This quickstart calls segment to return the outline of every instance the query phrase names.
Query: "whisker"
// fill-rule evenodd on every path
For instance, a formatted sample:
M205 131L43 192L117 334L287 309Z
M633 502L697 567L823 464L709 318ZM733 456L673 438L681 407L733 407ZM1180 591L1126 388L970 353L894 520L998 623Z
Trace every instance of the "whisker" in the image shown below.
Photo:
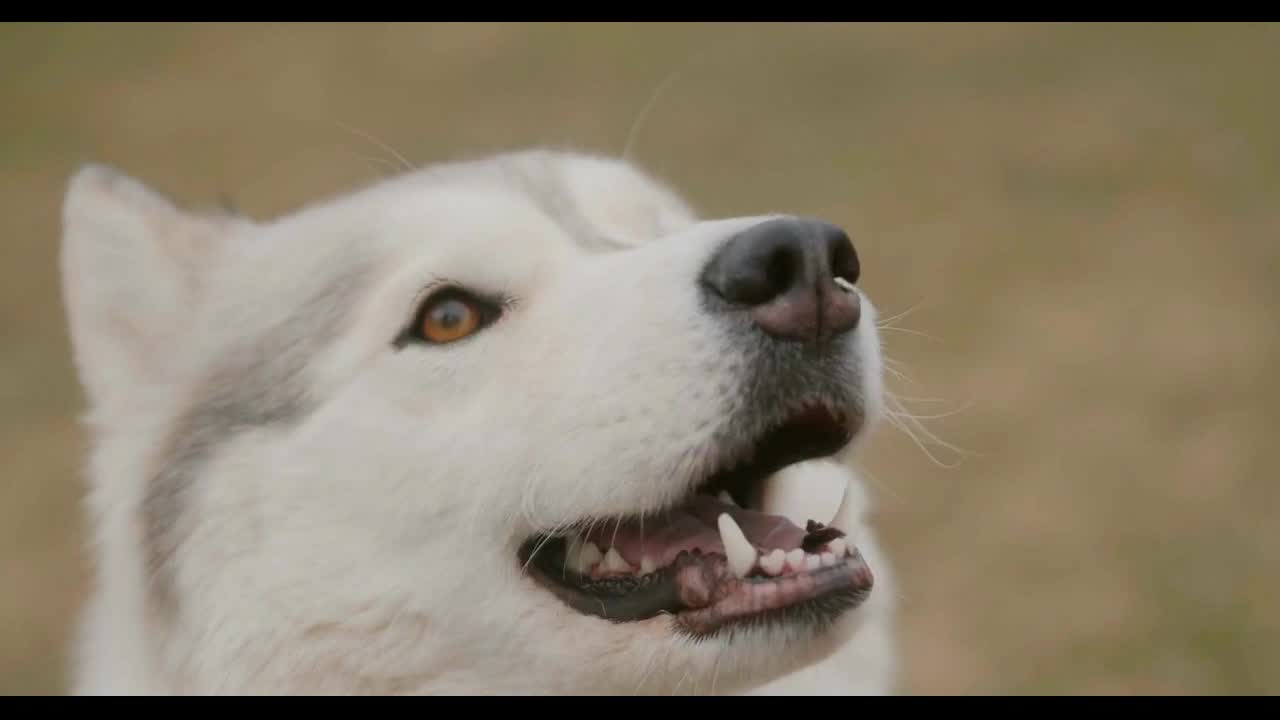
M657 87L634 120L625 141L621 156L623 160L628 160L642 125L649 113L663 94L674 82L685 69L681 68L671 72Z
M899 399L897 400L920 403L932 403L947 402L947 400L943 398L921 397L898 395L895 396Z
M916 420L935 420L947 418L961 413L972 408L972 402L965 406L948 412L926 415L922 415L905 412L905 408L901 407L901 403L899 403L899 410L888 410L886 411L901 417L904 417Z
M917 381L910 377L903 369L909 370L905 363L901 362L886 354L882 356L882 367L896 378L909 385L918 385Z
M631 694L633 695L638 694L644 684L652 673L655 666L654 661L658 653L662 651L662 645L657 645L651 652L648 658L644 664L640 679Z
M676 685L672 691L672 697L679 693L680 688L689 677L693 670L687 670L681 679Z
M623 518L616 518L615 521L615 529L611 538L610 548L617 546L616 539L617 535L620 530L620 526Z
M364 161L368 169L380 178L385 178L394 174L395 168L395 163L387 159L363 154L356 151L344 148L344 151L354 157Z
M908 384L914 384L912 380L892 365L886 363L884 366L885 371L889 373L896 378Z
M349 132L373 143L389 153L401 163L406 170L412 171L416 169L414 165L407 160L403 155L390 146L370 134L351 127L339 121L333 121L338 125Z
M885 415L889 422L903 432L934 464L947 469L952 469L959 464L948 465L937 459L928 449L917 433L922 435L935 444L946 448L963 457L967 456L972 457L972 453L967 452L956 446L941 439L905 410L892 392L886 391L885 395L886 403L895 407L886 407Z
M899 313L886 317L878 319L877 324L891 324L897 321L905 318L918 309L927 301L923 298L914 305Z
M877 330L895 332L921 337L936 342L942 342L937 338L924 332L893 326L885 325L883 326L878 326Z
M716 660L713 667L713 671L710 686L710 696L715 696L715 690L716 682L721 661L723 658L724 650L722 649L717 654Z
M563 529L563 523L557 523L549 533L544 534L542 538L535 546L531 552L528 559L522 566L522 572L526 571L528 567L533 561L545 545L553 539L558 536Z

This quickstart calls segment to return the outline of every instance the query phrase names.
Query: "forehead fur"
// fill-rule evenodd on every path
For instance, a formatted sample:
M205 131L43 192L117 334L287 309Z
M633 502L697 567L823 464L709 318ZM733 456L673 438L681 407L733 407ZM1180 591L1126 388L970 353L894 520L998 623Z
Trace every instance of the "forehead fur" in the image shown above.
M529 205L543 213L583 250L596 250L635 245L673 232L694 221L694 212L674 190L636 166L611 157L546 150L531 150L434 166L371 187L353 200L390 198L381 194L392 188L412 193L450 187L506 191L508 201Z
M211 355L233 333L233 339L280 325L296 314L322 312L312 298L332 296L325 285L353 286L354 268L380 276L361 286L375 294L361 299L376 304L378 288L397 281L420 286L435 277L482 285L521 285L536 269L567 253L595 254L635 246L672 233L696 221L694 213L674 191L634 166L611 158L548 150L532 150L431 166L305 208L270 222L257 224L234 241L224 243L206 265L202 281L211 289L193 322L203 328L189 350L194 364ZM502 253L507 262L497 264L487 261L488 253ZM366 309L375 315L391 308Z

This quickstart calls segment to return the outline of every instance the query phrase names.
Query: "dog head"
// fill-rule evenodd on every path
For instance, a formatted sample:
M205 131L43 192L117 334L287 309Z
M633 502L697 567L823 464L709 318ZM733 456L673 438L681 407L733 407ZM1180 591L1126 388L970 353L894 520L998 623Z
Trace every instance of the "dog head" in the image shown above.
M812 522L784 517L781 498L806 494L780 482L816 459L843 460L880 412L880 362L873 306L858 288L857 250L840 228L812 219L773 214L702 222L664 185L623 162L579 154L532 150L424 169L266 221L185 211L147 187L103 166L84 167L72 181L64 208L63 274L73 342L94 432L91 499L102 555L101 592L124 596L164 683L197 692L657 692L750 686L814 662L846 640L873 578L832 499Z

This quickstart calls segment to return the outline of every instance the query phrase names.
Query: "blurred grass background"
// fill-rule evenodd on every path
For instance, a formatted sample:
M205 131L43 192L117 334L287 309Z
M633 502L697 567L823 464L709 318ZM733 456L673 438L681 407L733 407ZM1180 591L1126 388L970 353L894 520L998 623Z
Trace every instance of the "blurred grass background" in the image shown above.
M863 260L864 284L886 316L906 312L885 335L896 391L929 430L964 454L884 426L863 461L881 498L878 520L901 579L905 693L1273 693L1280 689L1280 581L1276 443L1280 290L1280 28L1276 25L519 25L11 25L0 26L0 459L0 693L63 693L71 622L86 589L79 476L85 442L75 421L82 400L71 366L56 272L59 202L68 176L81 161L107 161L189 202L209 204L224 194L250 215L278 214L397 169L381 141L417 165L538 143L620 154L641 111L668 80L634 136L632 157L681 188L706 216L785 211L825 216L853 230Z

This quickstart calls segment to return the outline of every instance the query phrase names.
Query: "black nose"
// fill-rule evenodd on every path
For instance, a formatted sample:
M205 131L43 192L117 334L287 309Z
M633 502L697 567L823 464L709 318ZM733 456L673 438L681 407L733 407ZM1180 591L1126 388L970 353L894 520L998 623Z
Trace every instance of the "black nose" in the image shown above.
M783 339L806 341L829 338L856 328L860 314L859 296L851 286L859 279L860 265L854 246L845 232L834 225L815 219L786 217L762 222L732 237L712 258L702 273L701 282L716 296L732 306L749 310L755 323L770 335Z

